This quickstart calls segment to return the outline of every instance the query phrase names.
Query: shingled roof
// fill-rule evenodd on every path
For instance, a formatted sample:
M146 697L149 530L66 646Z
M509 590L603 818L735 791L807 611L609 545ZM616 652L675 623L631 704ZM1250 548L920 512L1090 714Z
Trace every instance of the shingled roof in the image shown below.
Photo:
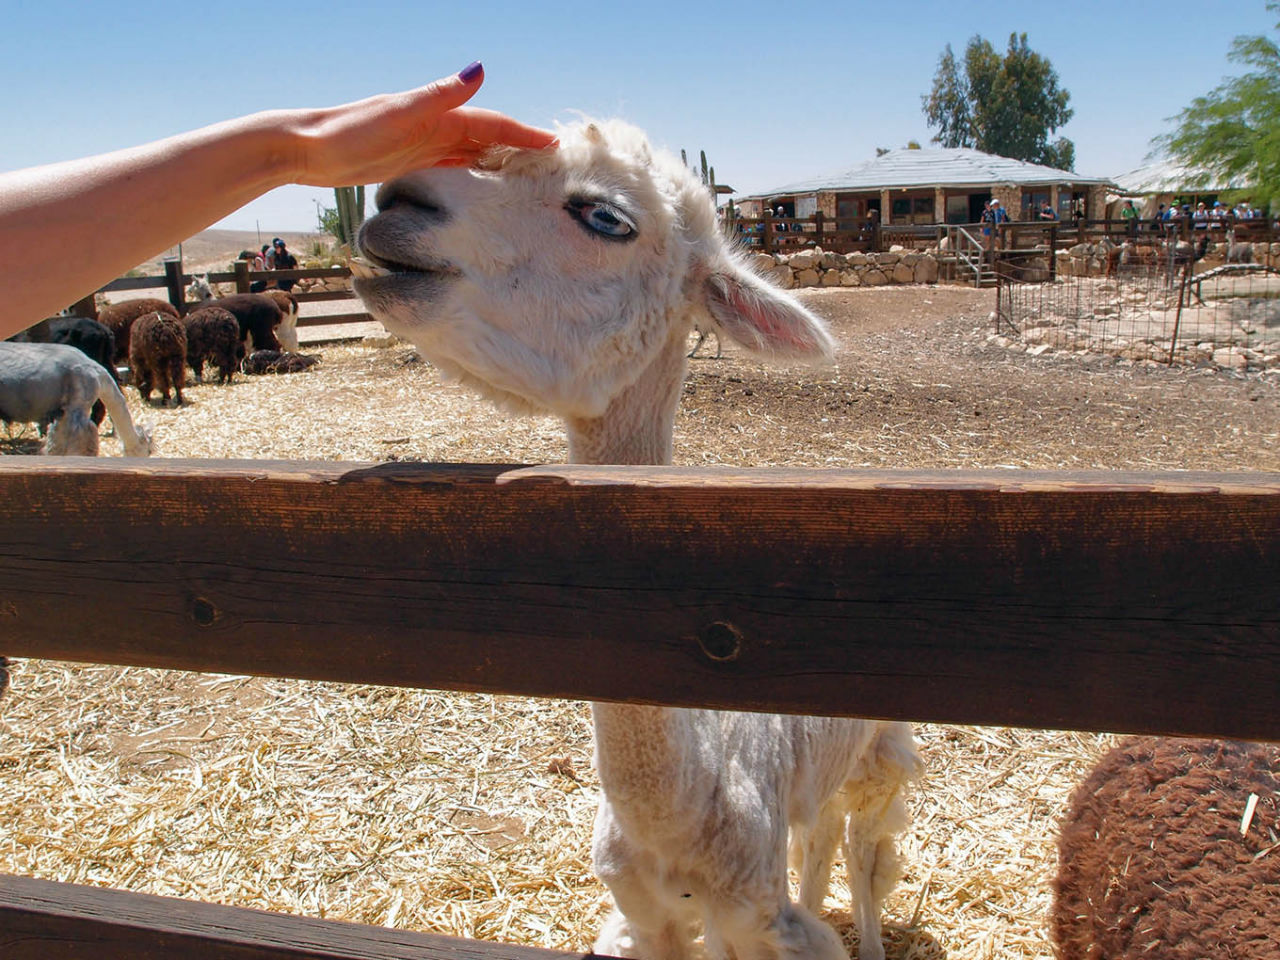
M788 184L752 197L769 197L825 191L863 191L880 189L940 186L952 188L985 187L998 183L1029 185L1061 183L1110 185L1109 178L1090 177L1033 163L1011 159L968 148L912 149L903 148L890 151L845 171Z

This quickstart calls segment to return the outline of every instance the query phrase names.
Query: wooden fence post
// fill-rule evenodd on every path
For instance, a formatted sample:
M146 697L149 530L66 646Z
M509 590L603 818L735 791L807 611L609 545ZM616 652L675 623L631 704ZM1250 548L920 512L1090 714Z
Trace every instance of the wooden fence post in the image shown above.
M772 254L774 245L773 238L773 222L771 216L765 216L762 221L763 225L762 241L764 252Z
M70 315L94 319L98 319L98 313L95 294L92 293L75 303L69 308Z
M250 293L249 265L248 261L239 259L234 262L233 267L235 278L236 291L239 293Z
M1056 281L1056 269L1057 233L1058 229L1056 221L1049 224L1049 253L1048 257L1049 263L1049 277L1050 281Z
M814 217L816 238L815 242L820 247L822 243L824 222L824 216L822 210L817 210Z
M169 300L179 312L179 316L185 313L185 292L183 286L183 265L181 257L167 258L164 261L165 274Z

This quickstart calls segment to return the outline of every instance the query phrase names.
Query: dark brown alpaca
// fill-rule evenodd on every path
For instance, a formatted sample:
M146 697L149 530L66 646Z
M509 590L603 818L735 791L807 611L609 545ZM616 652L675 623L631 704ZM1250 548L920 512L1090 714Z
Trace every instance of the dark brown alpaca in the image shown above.
M168 405L170 388L174 389L177 406L183 404L182 389L185 383L185 365L187 354L187 336L183 321L166 313L154 312L139 317L133 324L130 338L129 359L134 381L144 401L148 403L153 386L161 392L163 405Z
M155 298L140 298L123 301L103 308L99 311L98 321L111 331L115 339L114 363L126 362L129 355L130 338L132 326L140 316L150 313L159 312L178 318L179 310L166 300Z
M211 307L191 312L184 320L187 337L186 359L199 383L203 378L203 365L207 361L218 370L218 383L229 383L245 351L240 339L240 326L235 316L226 310Z

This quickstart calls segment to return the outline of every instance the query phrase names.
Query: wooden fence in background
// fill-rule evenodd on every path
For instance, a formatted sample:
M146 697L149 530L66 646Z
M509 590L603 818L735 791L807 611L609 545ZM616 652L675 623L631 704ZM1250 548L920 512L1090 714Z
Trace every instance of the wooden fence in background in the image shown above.
M187 309L185 290L196 275L184 272L182 260L177 257L164 260L165 274L155 276L125 277L112 281L71 307L72 315L97 317L95 297L99 293L145 290L162 290L169 301L182 312ZM311 268L265 271L250 271L247 261L235 261L233 271L208 273L210 283L233 283L237 292L249 292L251 283L258 281L273 285L280 280L314 278L347 280L351 275L348 267ZM298 327L336 325L369 322L374 319L366 312L362 310L319 316L299 316ZM358 301L353 292L348 289L339 291L323 291L294 293L300 304L340 300Z
M1280 474L961 472L877 472L780 469L239 462L7 457L0 461L0 652L16 656L512 694L938 721L1280 740ZM177 955L193 960L289 960L562 958L581 955L458 940L9 877L0 879L0 955L9 960L116 960Z

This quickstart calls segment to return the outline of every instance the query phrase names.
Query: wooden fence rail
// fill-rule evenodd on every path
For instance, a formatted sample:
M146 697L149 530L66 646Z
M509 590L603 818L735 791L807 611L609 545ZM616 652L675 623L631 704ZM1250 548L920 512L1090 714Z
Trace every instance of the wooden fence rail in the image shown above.
M1280 475L951 473L646 468L83 460L6 457L0 468L0 654L461 690L972 723L1280 739Z
M926 720L1280 740L1280 474L921 472L184 461L6 457L0 460L0 653L107 663L516 694ZM117 960L161 957L318 960L382 957L445 960L580 956L337 924L17 878L0 878L0 955L9 960Z
M145 290L164 290L171 303L180 310L186 310L185 289L195 276L184 271L182 261L176 258L165 261L165 275L117 278L71 306L71 313L81 316L97 316L95 298L98 293ZM233 283L239 292L247 292L254 280L273 284L279 280L316 278L343 279L350 277L350 270L345 267L310 268L270 271L249 271L247 262L237 261L233 272L211 272L207 274L210 283ZM299 317L298 327L337 325L370 322L373 317L361 309L347 313ZM305 292L294 294L300 303L343 300L359 301L354 293L349 290Z

